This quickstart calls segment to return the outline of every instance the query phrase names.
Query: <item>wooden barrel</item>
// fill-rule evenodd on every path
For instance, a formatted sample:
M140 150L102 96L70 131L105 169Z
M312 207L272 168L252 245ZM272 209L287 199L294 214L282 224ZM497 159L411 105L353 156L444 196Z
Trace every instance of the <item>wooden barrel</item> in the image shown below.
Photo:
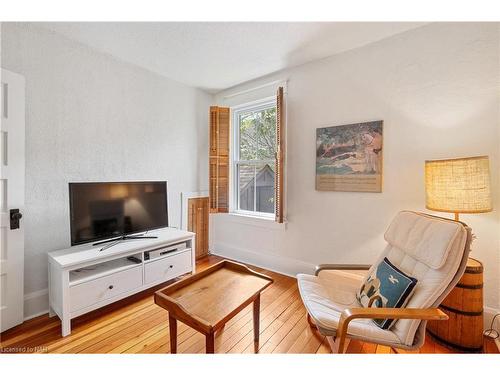
M478 352L482 350L483 340L483 265L477 260L469 258L467 262L466 269L464 274L457 285L443 301L439 307L450 317L447 321L429 321L427 325L427 330L433 338L442 344L453 349L466 352Z

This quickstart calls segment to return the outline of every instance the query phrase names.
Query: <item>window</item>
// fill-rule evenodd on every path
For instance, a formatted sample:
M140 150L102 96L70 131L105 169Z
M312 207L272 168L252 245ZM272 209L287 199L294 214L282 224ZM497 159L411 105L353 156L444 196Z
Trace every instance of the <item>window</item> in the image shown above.
M246 214L274 217L275 213L275 179L276 145L276 98L271 98L256 104L243 106L235 108L233 114L234 149L233 162L233 183L234 211Z

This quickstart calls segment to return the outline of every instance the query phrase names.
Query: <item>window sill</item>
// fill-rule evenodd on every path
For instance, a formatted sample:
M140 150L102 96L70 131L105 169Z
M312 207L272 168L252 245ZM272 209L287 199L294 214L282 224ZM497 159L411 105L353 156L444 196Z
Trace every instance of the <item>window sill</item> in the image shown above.
M278 223L274 221L274 217L270 217L244 214L239 212L231 212L225 215L231 221L240 224L264 228L272 230L285 231L287 228L287 222L282 223Z

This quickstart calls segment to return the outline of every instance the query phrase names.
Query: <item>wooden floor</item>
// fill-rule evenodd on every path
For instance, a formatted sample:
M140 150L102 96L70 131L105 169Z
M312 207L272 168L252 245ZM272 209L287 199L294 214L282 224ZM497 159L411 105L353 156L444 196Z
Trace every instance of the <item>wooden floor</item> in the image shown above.
M153 303L153 290L149 290L72 320L72 334L63 338L60 334L60 320L56 317L50 318L46 314L30 320L1 334L0 341L0 352L55 353L169 353L168 313ZM260 272L270 275L274 279L274 283L264 291L261 297L260 353L330 353L330 349L324 336L309 327L305 317L305 310L299 296L295 279L269 271L253 267ZM252 315L251 305L232 319L216 337L215 344L215 353L254 353ZM179 322L178 329L178 353L205 353L205 339L203 335ZM350 353L392 353L389 347L351 340L347 350ZM452 351L438 344L428 336L426 342L420 353L453 353ZM221 259L210 255L197 263L198 272ZM487 352L496 352L496 347L493 342L485 346Z

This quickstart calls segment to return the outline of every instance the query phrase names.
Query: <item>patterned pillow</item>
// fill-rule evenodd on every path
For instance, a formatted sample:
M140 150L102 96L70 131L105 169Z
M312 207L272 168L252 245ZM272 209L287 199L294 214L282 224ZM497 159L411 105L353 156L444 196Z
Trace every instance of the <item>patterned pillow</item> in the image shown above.
M361 287L356 296L359 303L364 307L375 307L400 308L406 306L412 294L417 283L417 279L407 275L396 267L385 257L382 262L376 267L368 277L366 281ZM374 323L382 329L390 329L397 320L391 319L373 319Z

